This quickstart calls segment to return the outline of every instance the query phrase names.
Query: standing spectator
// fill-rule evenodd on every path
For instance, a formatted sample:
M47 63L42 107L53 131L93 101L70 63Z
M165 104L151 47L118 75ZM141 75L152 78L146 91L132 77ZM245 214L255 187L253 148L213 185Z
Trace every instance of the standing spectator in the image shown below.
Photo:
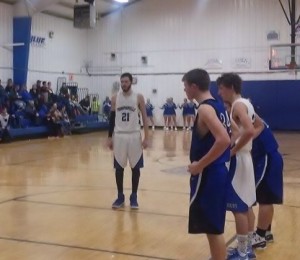
M108 96L106 96L104 103L103 101L103 105L102 110L103 108L103 113L107 119L108 117L109 119L109 115L111 110L111 102Z

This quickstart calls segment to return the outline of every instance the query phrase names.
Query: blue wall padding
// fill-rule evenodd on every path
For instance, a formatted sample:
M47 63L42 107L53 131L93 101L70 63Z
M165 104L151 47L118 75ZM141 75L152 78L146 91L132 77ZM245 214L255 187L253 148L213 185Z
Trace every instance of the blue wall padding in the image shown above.
M270 126L273 130L300 130L300 80L279 80L273 81L269 80L267 81L244 81L242 95L246 98L250 99L258 115L264 119ZM217 92L217 87L215 82L212 82L212 92L215 96Z
M14 17L13 20L13 43L24 43L24 46L19 46L13 47L13 79L14 83L19 85L26 84L27 80L28 69L29 53L30 48L31 26L31 21L32 21L31 17Z

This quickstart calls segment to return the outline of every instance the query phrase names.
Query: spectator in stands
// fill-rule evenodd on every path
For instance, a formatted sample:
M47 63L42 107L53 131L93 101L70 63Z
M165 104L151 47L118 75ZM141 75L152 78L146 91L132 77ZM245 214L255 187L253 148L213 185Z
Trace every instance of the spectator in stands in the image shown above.
M13 83L12 79L8 79L7 81L7 85L5 89L6 93L10 93L12 91L13 87Z
M30 101L28 100L33 100L32 96L30 94L27 90L27 88L25 84L23 84L19 92L19 94L22 100L26 102Z
M103 101L103 106L102 110L103 108L103 113L106 118L109 118L109 116L111 108L111 102L108 96L106 96L106 98L104 102Z
M29 92L35 104L35 106L38 106L39 95L37 91L37 87L36 84L33 84L32 87Z
M59 111L57 107L57 103L53 103L53 104L47 116L48 123L50 130L52 136L57 137L63 137L62 126L62 115L60 111Z
M5 107L4 106L0 115L0 140L2 140L5 135L6 133L7 135L7 130L9 127L9 119L10 117L8 113L7 112L7 108Z
M4 107L3 106L5 105L6 96L6 93L4 88L1 83L1 78L0 80L0 109Z
M37 121L37 125L46 125L48 121L47 122L47 117L49 110L46 104L42 102L40 102L37 108L37 117L38 115Z
M5 87L6 97L6 103L8 104L5 104L9 107L11 105L12 101L12 97L14 96L14 92L13 83L12 79L8 79L6 89Z
M41 84L41 80L37 80L36 85L38 94L42 93L41 92L41 86L42 88Z
M38 117L39 115L34 104L34 102L33 100L29 100L26 104L25 111L25 118L26 118L30 120L30 125L38 125L39 122Z
M44 98L45 102L48 103L48 95L49 97L48 92L47 82L45 81L43 81L41 89L41 94Z
M55 99L54 97L54 93L52 89L52 85L50 81L49 80L47 84L48 94L48 100L50 103L55 101L53 100Z
M93 115L97 115L99 114L100 104L95 95L92 100L91 107L91 112Z
M61 110L62 120L62 130L65 135L71 135L71 126L70 122L69 117L66 110L66 106L62 106Z
M82 107L85 112L86 113L90 114L90 99L89 95L85 95L87 96L79 102L80 106Z

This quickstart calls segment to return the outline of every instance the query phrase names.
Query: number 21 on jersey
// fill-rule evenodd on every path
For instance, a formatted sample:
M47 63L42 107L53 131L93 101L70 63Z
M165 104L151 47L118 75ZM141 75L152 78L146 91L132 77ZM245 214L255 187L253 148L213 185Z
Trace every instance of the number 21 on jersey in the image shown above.
M127 112L123 112L122 115L122 121L124 122L128 122L129 120L129 116L131 115Z

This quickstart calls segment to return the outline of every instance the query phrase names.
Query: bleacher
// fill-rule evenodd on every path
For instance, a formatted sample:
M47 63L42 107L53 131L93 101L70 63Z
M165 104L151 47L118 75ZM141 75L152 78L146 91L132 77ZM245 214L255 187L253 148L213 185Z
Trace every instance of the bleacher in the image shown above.
M87 113L83 113L73 116L70 120L70 127L71 133L77 133L93 131L102 130L108 130L108 123L107 119L104 115L100 114L96 115L91 115ZM39 137L46 136L50 136L51 131L47 125L35 125L28 121L28 119L20 117L19 120L18 125L13 125L7 129L7 140L19 139ZM63 87L64 87L64 90L68 89L69 94L81 99L88 95L92 97L96 97L99 101L99 94L88 93L88 88L78 88L78 84L75 82L71 82L67 83L63 78L59 78L57 87L56 94L60 95Z

